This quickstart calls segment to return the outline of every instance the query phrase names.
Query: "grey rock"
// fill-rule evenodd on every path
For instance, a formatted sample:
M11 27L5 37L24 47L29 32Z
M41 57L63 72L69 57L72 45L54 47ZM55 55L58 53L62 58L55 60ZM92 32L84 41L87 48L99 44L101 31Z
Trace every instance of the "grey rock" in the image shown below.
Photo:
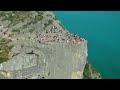
M12 41L8 44L14 46L9 54L9 60L0 64L0 78L15 79L82 79L83 77L83 73L87 60L87 55L88 57L87 50L87 40L76 42L76 44L73 44L74 37L64 28L60 25L60 21L54 19L55 17L53 13L48 11L30 11L28 12L24 12L25 14L20 18L26 17L24 21L20 21L15 24L12 24L15 22L8 21L7 22L11 22L9 28L9 32L10 30L13 34L11 37ZM54 26L59 29L62 29L62 33L57 33L57 34L52 31L53 29L54 31L53 26ZM43 19L38 21L34 23L35 17L39 15L43 15ZM66 35L67 31L70 36L71 40L71 44L66 43L67 37ZM48 20L53 20L53 21L50 25L45 28L44 29L44 24L48 22ZM17 12L18 13L22 14L22 12L18 11L15 12L8 12L8 14L11 13L13 17L15 17ZM8 23L6 23L6 21L2 21L1 20L0 25L6 24L6 28L7 27ZM13 29L20 30L20 33L16 33L12 32ZM52 40L55 35L58 38L54 41ZM0 21L3 17L4 16L0 16ZM66 41L62 41L63 38ZM30 30L33 29L31 33ZM19 17L18 20L20 19ZM45 33L48 32L50 33Z

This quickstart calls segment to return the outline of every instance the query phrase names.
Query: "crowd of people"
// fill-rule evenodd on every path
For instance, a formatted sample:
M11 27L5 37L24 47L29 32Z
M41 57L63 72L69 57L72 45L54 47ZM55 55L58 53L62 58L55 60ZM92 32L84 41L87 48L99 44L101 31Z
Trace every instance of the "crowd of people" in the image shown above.
M38 34L37 32L35 36L34 34L35 37L34 38L38 40L40 41L38 42L53 42L62 43L73 44L77 44L77 42L81 42L85 40L84 39L79 37L79 36L75 34L71 34L65 30L61 29L58 28L54 26L55 27L53 27L49 30L45 30L41 32L43 33Z
M86 39L81 38L77 35L75 34L71 34L66 30L61 29L54 26L52 28L48 30L44 30L41 32L32 33L32 36L34 39L39 41L39 43L44 42L44 43L51 42L63 43L72 44L77 44L77 42L81 42L85 40ZM0 27L0 32L3 36L7 35L8 29L9 28L7 28L3 30L3 26ZM30 40L30 37L29 38Z

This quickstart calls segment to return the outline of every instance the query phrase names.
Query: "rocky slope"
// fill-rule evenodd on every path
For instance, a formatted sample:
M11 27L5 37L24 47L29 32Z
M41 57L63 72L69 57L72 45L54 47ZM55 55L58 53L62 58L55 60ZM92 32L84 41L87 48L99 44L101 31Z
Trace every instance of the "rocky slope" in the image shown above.
M101 78L98 72L92 72L96 70L88 68L89 64L87 64L87 40L84 39L74 34L72 34L64 28L64 26L59 22L61 21L57 20L53 13L48 11L0 11L0 64L0 78L7 79L84 79L82 78L89 79Z

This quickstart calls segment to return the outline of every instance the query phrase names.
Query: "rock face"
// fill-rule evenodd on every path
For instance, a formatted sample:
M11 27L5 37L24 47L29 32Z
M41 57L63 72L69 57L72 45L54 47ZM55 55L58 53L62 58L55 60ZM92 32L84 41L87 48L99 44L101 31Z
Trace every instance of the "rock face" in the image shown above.
M2 54L4 55L3 51L6 51L1 49L0 52L0 60L2 61L0 65L0 78L7 79L82 79L84 78L83 74L87 60L87 41L84 39L79 37L79 36L72 34L66 30L62 24L57 20L52 12L46 11L31 11L27 12L19 11L15 11L5 12L1 11L0 14L0 26L1 24L0 31L1 29L0 34L1 39L5 39L3 42L0 42L0 47L4 47L2 43L5 43L6 40L12 40L8 43L6 43L7 47L13 46L10 48L8 53L8 57L2 57L1 53Z

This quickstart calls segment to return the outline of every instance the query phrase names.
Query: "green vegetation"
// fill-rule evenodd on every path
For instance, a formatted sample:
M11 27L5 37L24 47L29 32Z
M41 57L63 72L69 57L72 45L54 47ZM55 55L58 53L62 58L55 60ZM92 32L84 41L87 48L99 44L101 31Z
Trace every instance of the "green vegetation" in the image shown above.
M48 22L44 24L45 28L53 23L53 20L48 20Z
M23 28L24 29L28 27L28 25L32 24L32 22L28 22L27 24L23 25L22 29Z
M4 17L2 21L3 21L7 20L11 22L8 26L8 27L13 26L17 24L25 21L26 20L31 20L31 21L27 23L27 24L23 26L23 28L27 28L28 26L29 25L37 23L37 22L42 20L43 18L42 14L44 13L40 12L39 13L36 17L35 15L35 19L33 19L30 12L28 11L8 11L10 12L6 11L8 12L2 11L0 13L0 17Z
M84 70L83 75L83 79L90 79L91 74L89 66L89 64L87 63Z
M37 21L41 21L43 18L43 16L41 15L39 15L35 17L36 22Z
M29 32L31 33L35 30L32 29L30 29Z
M91 66L92 65L87 63L84 70L83 75L83 79L96 79L101 78L96 69L95 69Z
M0 18L2 15L2 17L6 17L1 21L8 20L12 22L13 22L18 18L13 17L12 14L12 13L1 12L0 14Z
M20 30L14 30L16 29L12 30L12 32L15 32L20 33Z
M11 24L8 25L9 28L10 25L14 25L21 22L22 20L22 23L25 19L29 19L30 17L30 16L29 12L25 11L17 11L7 12L4 11L0 12L0 17L4 17L5 18L1 21L7 20L11 21Z
M0 40L0 63L4 62L8 60L9 60L8 57L9 53L13 47L14 46L10 46L7 44L11 42L11 40L10 39L6 39L4 38Z
M10 39L6 39L4 38L0 40L0 45L4 45L10 43L12 41Z
M12 37L13 36L13 32L11 35L10 33L8 37Z
M23 28L27 28L28 26L29 25L37 23L37 22L42 20L43 18L43 16L41 15L39 15L35 17L36 18L32 20L28 23L23 26Z
M30 22L34 24L37 23L39 20L40 22L43 18L43 16L42 15L38 15L34 17L36 18L32 20L34 21Z

